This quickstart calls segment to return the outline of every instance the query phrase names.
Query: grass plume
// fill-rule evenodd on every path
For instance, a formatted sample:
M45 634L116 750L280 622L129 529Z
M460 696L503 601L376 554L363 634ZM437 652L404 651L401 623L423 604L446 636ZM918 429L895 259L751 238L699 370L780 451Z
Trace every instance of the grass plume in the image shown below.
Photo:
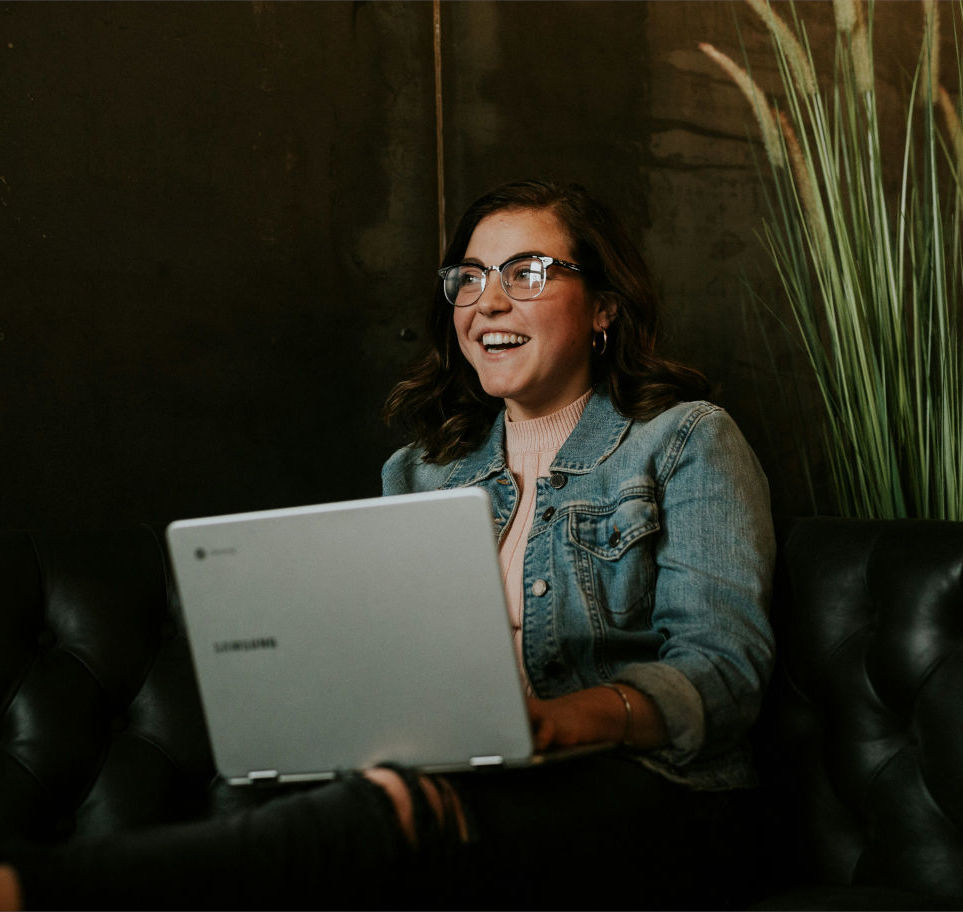
M699 48L725 71L735 83L749 102L754 114L762 136L765 150L771 165L776 168L784 168L785 160L779 136L779 129L764 93L751 77L729 57L708 43L700 43Z

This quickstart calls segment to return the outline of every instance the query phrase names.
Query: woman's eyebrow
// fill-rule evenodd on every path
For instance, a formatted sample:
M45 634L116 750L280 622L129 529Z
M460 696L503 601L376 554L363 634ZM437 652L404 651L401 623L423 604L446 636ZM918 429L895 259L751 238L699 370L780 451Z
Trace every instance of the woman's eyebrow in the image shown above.
M502 261L502 265L512 260L524 257L530 257L547 256L540 251L530 250L525 250L511 255ZM484 262L478 257L465 257L458 262L465 264L477 265L483 267L485 266Z
M516 253L503 262L507 262L512 259L523 257L530 257L545 256L545 254L540 251L530 250L527 250Z

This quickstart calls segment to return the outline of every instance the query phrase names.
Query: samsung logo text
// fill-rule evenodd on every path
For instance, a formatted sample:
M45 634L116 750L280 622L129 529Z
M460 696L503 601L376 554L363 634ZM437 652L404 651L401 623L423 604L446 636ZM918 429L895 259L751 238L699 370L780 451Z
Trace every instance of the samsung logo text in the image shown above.
M262 637L260 638L242 639L221 641L213 643L214 653L233 652L242 652L269 649L277 649L277 643L275 637Z

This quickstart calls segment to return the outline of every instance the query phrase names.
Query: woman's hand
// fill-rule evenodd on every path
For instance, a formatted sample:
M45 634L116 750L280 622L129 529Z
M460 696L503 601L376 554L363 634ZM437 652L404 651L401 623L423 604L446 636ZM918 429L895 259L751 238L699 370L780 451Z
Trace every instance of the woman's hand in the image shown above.
M620 683L619 687L629 701L632 709L628 732L626 726L629 715L620 694L610 687L599 686L575 692L561 697L544 700L533 697L528 697L528 709L533 728L536 749L541 750L551 747L563 747L602 742L624 743L644 751L664 745L668 739L664 723L658 710L650 698L631 687Z

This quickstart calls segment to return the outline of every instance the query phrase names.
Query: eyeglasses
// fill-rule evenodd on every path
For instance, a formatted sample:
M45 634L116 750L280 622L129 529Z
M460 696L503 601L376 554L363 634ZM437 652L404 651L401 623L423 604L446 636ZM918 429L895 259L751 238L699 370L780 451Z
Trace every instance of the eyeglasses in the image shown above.
M582 266L550 256L526 255L509 259L499 266L482 266L471 263L460 263L442 268L437 273L443 280L444 294L449 303L457 307L469 306L477 302L486 288L488 274L493 271L498 272L502 288L509 297L517 301L527 301L537 298L546 286L549 266L556 265L577 272L585 272Z

